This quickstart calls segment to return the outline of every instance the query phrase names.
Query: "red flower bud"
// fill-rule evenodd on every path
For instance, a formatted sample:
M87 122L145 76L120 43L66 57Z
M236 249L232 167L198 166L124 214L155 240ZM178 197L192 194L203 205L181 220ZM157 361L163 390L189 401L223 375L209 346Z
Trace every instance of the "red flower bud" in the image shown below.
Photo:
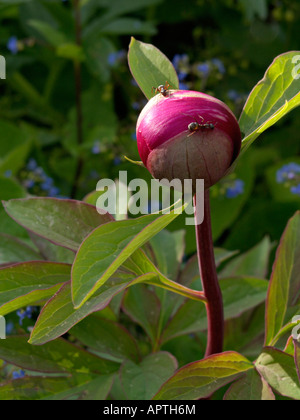
M237 120L229 108L222 102L208 95L199 92L189 91L173 91L169 90L166 96L159 94L152 98L141 112L137 124L137 141L139 153L142 161L154 178L161 180L165 178L170 181L177 178L183 182L184 179L205 179L205 188L209 188L222 178L238 155L241 147L241 133Z

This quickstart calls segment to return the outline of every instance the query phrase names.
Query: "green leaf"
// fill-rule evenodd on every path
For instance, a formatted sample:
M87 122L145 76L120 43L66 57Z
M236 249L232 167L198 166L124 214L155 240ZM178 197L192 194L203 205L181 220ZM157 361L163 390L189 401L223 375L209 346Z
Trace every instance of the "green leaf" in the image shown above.
M118 272L108 280L108 282L99 289L92 298L79 309L75 311L71 296L71 283L65 284L47 304L43 308L32 332L29 342L35 345L39 345L55 339L66 333L71 328L83 319L92 313L102 310L111 302L112 298L124 290L136 281L142 281L151 278L153 274L141 276L138 280L133 274L124 272Z
M155 88L168 82L173 89L179 89L179 83L177 74L172 64L166 56L162 52L152 45L143 43L132 38L130 44L128 57L130 69L134 78L145 95L149 99L153 96L153 92L152 88L155 87Z
M231 386L225 395L224 400L247 401L264 401L262 400L268 401L275 400L275 397L273 391L263 377L262 378L254 368L253 370L249 371L240 379L233 384Z
M167 230L163 230L157 235L151 239L150 244L154 252L155 258L158 264L157 265L161 272L169 278L175 280L177 277L178 271L184 255L184 246L185 248L184 239L185 231L170 232Z
M122 385L128 400L151 400L164 382L173 375L177 367L176 359L170 354L166 352L158 352L160 353L155 353L148 356L138 365L130 361L126 361L123 365L120 372L120 377Z
M276 340L276 336L284 325L291 321L291 309L296 310L300 303L300 272L299 268L300 256L300 212L297 212L295 216L290 220L282 237L277 252L269 287L266 311L266 334L265 345L275 344Z
M26 191L15 181L13 179L5 178L0 177L0 196L1 200L5 200L9 199L14 196L19 197L25 197L26 195Z
M73 381L76 383L72 385L62 379L60 381L58 380L60 386L64 385L65 390L61 389L57 391L58 383L55 384L55 391L50 392L48 396L44 396L41 400L74 400L74 399L78 400L99 401L106 400L112 386L114 379L114 375L107 375L95 376L91 378L84 381L85 375L73 375ZM44 380L42 379L38 378L39 380L37 388L40 390L42 388L43 390ZM45 391L47 391L47 385L50 382L46 382ZM78 385L74 385L77 383L74 381L78 381Z
M123 35L139 34L146 35L156 35L157 31L154 25L149 22L144 22L138 19L133 18L129 17L122 17L124 18L119 18L112 21L106 24L101 28L101 32L106 35L107 34L111 35L117 34L118 36Z
M177 217L176 210L172 210L169 214L160 214L143 216L133 220L127 220L104 224L94 231L82 244L78 252L73 266L72 275L72 294L75 307L78 308L89 299L132 254L163 229Z
M274 348L266 347L256 362L256 367L259 372L273 389L281 395L298 400L300 400L300 390L299 379L295 367L295 362L293 357Z
M74 345L63 339L59 339L53 342L45 344L42 346L33 346L27 343L28 336L15 336L0 341L0 358L10 363L18 366L24 369L34 371L52 373L72 373L74 372L86 374L92 373L97 374L108 374L119 370L119 364L105 360Z
M10 381L0 384L0 400L61 400L78 399L104 400L109 392L114 376L110 375L95 376L83 374L73 374L66 377L27 377L20 379Z
M117 323L98 317L90 316L77 325L71 329L70 334L75 336L83 345L96 351L98 355L120 362L120 363L126 359L130 359L137 362L139 358L137 345L135 340L124 327Z
M51 45L57 47L67 42L67 40L64 34L56 29L50 24L46 22L44 22L40 20L31 20L27 21L28 26L29 25L40 33L47 42Z
M0 264L10 263L23 262L33 260L43 260L42 256L32 248L18 239L12 236L0 233Z
M265 278L267 275L269 267L269 258L271 250L271 243L269 238L265 237L260 243L246 253L234 259L227 264L225 268L221 271L220 276L223 277L236 276L234 277L243 276L249 276L259 278Z
M144 285L135 285L128 290L125 295L123 300L122 307L125 313L138 324L143 328L150 338L153 344L157 338L159 318L160 314L161 307L160 302L155 292L150 290Z
M181 369L170 379L164 384L158 393L153 400L195 400L208 397L220 388L238 378L243 373L253 369L253 365L247 359L235 352L227 352L221 354L212 356L197 362L191 363Z
M70 276L71 266L66 264L62 264L46 262L30 262L28 263L23 263L0 269L0 314L5 315L15 310L34 303L40 300L49 298L58 291L62 284L70 280Z
M101 215L97 212L96 208L85 203L73 200L64 200L52 198L28 198L30 199L12 200L4 203L4 207L9 215L22 226L36 234L45 238L53 243L67 248L76 252L81 243L90 232L101 224L112 221L112 216L107 214Z
M224 312L226 320L237 317L248 310L255 307L264 301L266 297L268 285L267 281L261 279L249 278L229 278L220 280L220 286L222 291L224 306ZM205 330L207 326L206 311L204 306L195 301L188 300L181 306L171 319L163 332L162 341L166 342L171 339L178 336Z
M245 136L242 143L242 153L253 143L260 134L273 125L280 119L300 104L299 83L294 74L297 69L296 62L292 62L295 57L300 56L300 52L292 51L281 55L276 58L268 69L264 77L254 88L251 93L243 110L240 120L240 127Z
M15 148L2 159L0 161L0 174L1 176L5 175L6 171L12 171L13 175L17 174L20 169L22 169L29 154L32 145L32 141L28 141L23 144Z

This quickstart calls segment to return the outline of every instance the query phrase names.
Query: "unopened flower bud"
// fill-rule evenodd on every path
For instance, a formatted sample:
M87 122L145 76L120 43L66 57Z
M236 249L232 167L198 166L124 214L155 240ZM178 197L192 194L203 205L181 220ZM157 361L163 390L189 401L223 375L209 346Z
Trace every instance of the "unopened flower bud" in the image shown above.
M233 113L223 102L203 93L191 91L176 91L170 90L163 94L159 93L151 99L142 111L137 122L137 141L139 153L142 161L154 178L159 180L164 179L170 180L179 179L183 182L186 179L191 179L194 184L197 179L204 179L205 188L209 188L220 180L226 173L240 152L241 144L241 132L237 121Z

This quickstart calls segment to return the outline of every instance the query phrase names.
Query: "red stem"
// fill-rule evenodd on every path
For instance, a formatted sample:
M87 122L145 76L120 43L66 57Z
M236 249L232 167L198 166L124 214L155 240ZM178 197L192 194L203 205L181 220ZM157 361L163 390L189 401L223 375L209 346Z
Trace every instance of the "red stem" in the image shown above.
M204 293L207 299L206 309L207 307L208 329L208 339L206 353L205 357L222 352L223 350L224 332L224 319L223 300L216 269L213 244L211 225L210 207L209 190L205 190L204 203L204 220L202 224L197 225L197 214L195 214L196 224L196 234L198 255L200 274ZM196 195L193 201L196 209Z

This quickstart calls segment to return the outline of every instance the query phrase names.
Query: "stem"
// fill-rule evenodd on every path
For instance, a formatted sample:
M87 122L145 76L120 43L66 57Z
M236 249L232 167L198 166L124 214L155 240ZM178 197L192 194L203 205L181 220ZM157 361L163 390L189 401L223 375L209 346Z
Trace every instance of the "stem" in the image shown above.
M80 146L83 142L83 126L82 103L82 86L81 69L81 65L80 61L74 61L75 88L76 94L76 103L77 125L77 145ZM80 4L80 0L74 0L75 20L76 45L81 46L81 27ZM79 180L82 172L83 166L83 159L79 150L79 155L76 168L74 181L71 193L71 197L75 199L79 184Z
M224 332L224 315L222 294L218 280L215 261L211 225L209 190L205 190L204 203L204 220L202 224L197 224L197 214L195 214L196 226L196 235L198 255L200 274L202 281L204 294L207 299L206 308L207 308L208 328L208 339L206 353L205 357L222 352L223 350ZM197 208L196 203L196 194L194 200L195 209Z

